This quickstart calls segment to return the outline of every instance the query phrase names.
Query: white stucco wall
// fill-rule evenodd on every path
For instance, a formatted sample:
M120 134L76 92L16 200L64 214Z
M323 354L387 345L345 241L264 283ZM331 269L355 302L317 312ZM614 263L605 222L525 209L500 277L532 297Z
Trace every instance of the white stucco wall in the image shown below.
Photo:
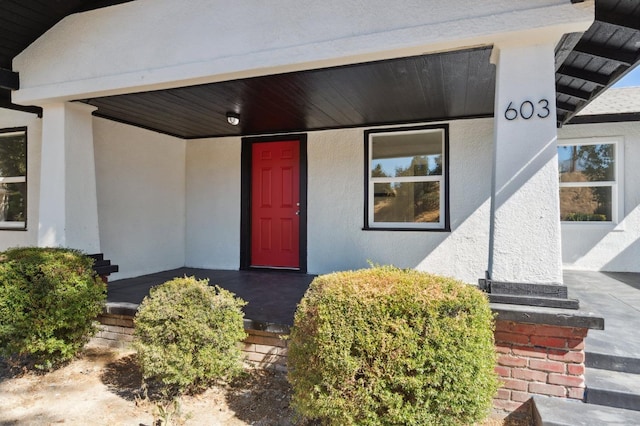
M236 137L205 139L187 141L186 156L187 172L186 189L186 266L216 269L238 269L240 262L240 229L241 163L241 139Z
M249 0L231 3L219 0L192 0L186 8L183 2L172 0L139 0L129 3L67 16L14 59L13 69L20 73L21 89L12 94L15 103L40 104L46 100L67 100L203 83L406 56L492 44L498 40L531 39L537 37L532 33L557 34L586 30L593 20L593 2L573 4L566 0L487 0L480 2L461 0L408 0L393 2L386 0L351 1L339 0L283 0L276 2Z
M364 128L315 132L308 133L308 273L322 273L369 266L367 261L420 269L456 277L472 283L484 275L487 266L491 172L492 120L484 119L451 122L450 127L450 178L451 232L389 231L363 231L364 185ZM193 267L235 269L239 267L240 213L240 162L241 144L239 138L187 140L187 223L186 264Z
M619 223L614 225L590 224L562 224L562 254L564 267L568 269L618 271L640 272L640 123L636 122L611 123L568 125L558 131L559 143L564 139L580 138L621 137L624 146L623 155L624 166L623 173L623 189L619 194L623 199L624 210L619 213Z
M120 272L111 276L110 279L124 278L181 267L185 265L185 141L169 136L99 118L94 118L94 141L96 168L98 214L102 252L114 263L119 265Z
M42 127L42 120L35 114L0 108L0 129L19 127L27 127L27 230L0 230L0 251L11 247L26 246L32 246L37 244L38 234L38 223L39 219L38 212L40 189L40 170Z

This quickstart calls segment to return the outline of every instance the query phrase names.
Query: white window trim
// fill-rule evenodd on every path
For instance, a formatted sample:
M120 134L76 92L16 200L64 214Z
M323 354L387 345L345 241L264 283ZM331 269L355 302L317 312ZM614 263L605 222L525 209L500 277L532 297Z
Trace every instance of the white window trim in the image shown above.
M5 230L26 230L26 221L0 221L0 231ZM27 182L27 175L23 176L0 176L0 184L7 183L23 183ZM2 132L0 128L0 138L5 137L20 136L25 135L23 136L27 137L27 128L16 131ZM27 143L27 150L28 148L28 141ZM25 211L25 216L27 213Z
M407 230L445 230L445 217L446 213L445 198L446 193L445 168L447 163L445 146L446 140L446 130L443 126L434 128L429 128L413 130L404 130L400 129L380 132L373 132L368 134L368 156L366 165L368 181L368 198L367 202L368 210L367 224L369 229ZM379 136L404 134L407 135L413 134L434 133L434 132L441 133L441 150L443 170L441 175L416 176L402 177L371 177L371 166L373 159L373 136ZM374 222L374 183L395 183L399 182L438 182L440 190L439 193L439 199L440 213L438 222Z
M624 138L620 136L610 136L608 137L578 138L572 139L558 139L558 146L589 145L593 145L610 144L614 145L615 159L614 181L584 182L559 182L559 188L566 187L587 187L610 186L612 189L612 221L561 221L562 226L572 227L595 228L610 228L613 226L618 225L624 216Z

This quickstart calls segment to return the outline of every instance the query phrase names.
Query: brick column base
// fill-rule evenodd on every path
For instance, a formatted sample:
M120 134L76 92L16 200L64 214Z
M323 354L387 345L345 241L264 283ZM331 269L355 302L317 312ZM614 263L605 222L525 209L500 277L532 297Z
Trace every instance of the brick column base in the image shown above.
M541 395L565 398L582 399L584 395L584 375L585 367L584 340L587 334L588 328L567 327L538 324L533 324L496 320L495 342L498 359L496 370L503 384L493 401L496 408L511 412L519 408L534 395Z

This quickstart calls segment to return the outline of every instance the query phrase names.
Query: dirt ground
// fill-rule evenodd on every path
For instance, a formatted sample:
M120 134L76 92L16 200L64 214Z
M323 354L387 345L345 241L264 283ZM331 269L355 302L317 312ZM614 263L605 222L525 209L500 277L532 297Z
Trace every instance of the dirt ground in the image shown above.
M171 416L171 425L258 425L263 426L272 425L283 426L295 424L294 414L290 406L290 389L284 374L259 370L251 370L243 377L230 384L213 387L199 395L182 397L179 406L159 406L148 393L145 398L141 385L141 376L132 352L113 351L101 348L87 348L80 357L64 367L50 373L41 375L19 371L0 359L0 425L118 425L153 426L159 419ZM482 426L522 426L530 424L530 419L509 420L489 419Z

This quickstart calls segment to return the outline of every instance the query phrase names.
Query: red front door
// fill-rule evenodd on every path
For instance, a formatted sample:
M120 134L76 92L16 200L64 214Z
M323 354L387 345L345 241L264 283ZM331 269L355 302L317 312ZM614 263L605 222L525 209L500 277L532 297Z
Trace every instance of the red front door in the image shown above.
M295 269L300 267L300 244L299 240L300 226L300 142L296 140L292 141L262 142L252 144L251 215L251 266L278 267Z

